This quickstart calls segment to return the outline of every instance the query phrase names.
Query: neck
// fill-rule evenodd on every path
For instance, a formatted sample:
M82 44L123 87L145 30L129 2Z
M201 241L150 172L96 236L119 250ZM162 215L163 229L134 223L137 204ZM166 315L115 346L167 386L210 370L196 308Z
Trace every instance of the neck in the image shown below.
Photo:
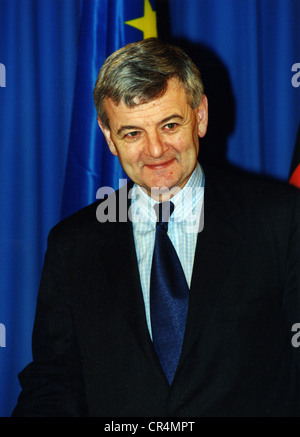
M170 189L166 188L160 188L152 187L149 193L147 190L147 194L153 199L158 202L162 202L170 200L173 197L182 189L179 187L174 187Z

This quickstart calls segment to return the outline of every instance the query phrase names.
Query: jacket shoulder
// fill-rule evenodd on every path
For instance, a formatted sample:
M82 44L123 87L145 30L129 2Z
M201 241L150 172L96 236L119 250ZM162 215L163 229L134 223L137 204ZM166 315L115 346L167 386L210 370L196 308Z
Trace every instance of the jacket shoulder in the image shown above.
M101 201L97 201L81 209L69 216L65 218L60 221L50 230L49 235L49 239L58 239L64 236L71 236L75 237L83 233L87 229L91 230L97 225L97 221L96 214L97 208Z
M273 178L248 172L230 166L218 169L209 167L205 172L207 175L208 184L211 184L215 192L223 192L229 197L234 199L238 203L247 208L247 206L252 207L256 205L265 209L269 207L277 209L285 205L293 205L300 202L300 190L284 181L277 180Z

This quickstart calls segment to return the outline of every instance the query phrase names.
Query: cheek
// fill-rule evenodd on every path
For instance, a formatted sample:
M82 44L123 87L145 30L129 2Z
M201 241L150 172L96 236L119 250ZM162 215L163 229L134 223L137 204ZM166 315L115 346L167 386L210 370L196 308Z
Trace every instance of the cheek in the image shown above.
M119 152L118 157L122 164L128 167L133 167L137 165L140 160L139 152L138 154L132 147L132 150L129 150L125 148L126 149L119 150Z
M187 138L184 137L186 136L180 136L173 140L175 141L170 141L170 148L172 148L179 153L183 153L188 147L189 142L188 144Z
M183 136L179 137L173 145L173 148L180 154L190 154L194 155L196 150L197 153L197 145L198 137L196 134L193 138L193 135L186 135L188 136Z

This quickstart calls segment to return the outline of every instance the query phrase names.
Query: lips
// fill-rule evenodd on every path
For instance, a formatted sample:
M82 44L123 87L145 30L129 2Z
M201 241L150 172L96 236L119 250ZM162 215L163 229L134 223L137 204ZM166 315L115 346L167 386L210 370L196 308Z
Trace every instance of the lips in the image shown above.
M145 164L145 166L152 170L159 170L164 169L171 165L175 160L175 158L172 159L167 161L165 161L153 164Z

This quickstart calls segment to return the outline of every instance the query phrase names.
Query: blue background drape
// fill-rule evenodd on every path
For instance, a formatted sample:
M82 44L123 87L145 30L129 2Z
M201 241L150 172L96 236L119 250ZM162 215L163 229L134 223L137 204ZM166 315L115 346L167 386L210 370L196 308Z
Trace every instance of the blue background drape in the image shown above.
M6 347L0 347L0 416L10 415L20 390L17 374L31 359L31 337L38 287L48 232L53 225L74 209L95 200L95 187L115 184L122 172L102 144L101 133L96 129L91 97L87 93L91 86L95 68L100 68L103 57L116 48L114 40L120 22L141 16L143 7L133 16L127 16L131 1L107 0L0 0L0 62L6 67L6 87L0 87L0 322L6 327ZM203 143L210 158L218 160L223 153L228 162L242 168L283 180L288 179L300 117L300 87L292 86L292 66L300 60L300 0L156 0L159 37L183 43L198 58L203 68L203 77L210 103L211 116L207 144ZM118 34L119 43L143 38L142 31L127 28L127 34ZM91 160L92 170L81 161L82 155ZM80 197L84 190L83 184L89 187L89 195ZM90 155L90 148L95 146L93 139L99 144L94 150L95 155ZM83 111L89 112L89 119L82 119Z
M120 179L126 180L126 176L121 167L117 158L113 158L105 144L104 138L100 133L95 113L93 98L93 91L99 70L105 59L113 52L126 44L143 38L142 32L123 23L134 18L143 16L144 10L144 0L83 0L79 41L78 48L78 59L75 89L67 164L65 174L65 181L63 193L61 214L62 218L67 216L95 200L96 191L101 186L117 187Z

